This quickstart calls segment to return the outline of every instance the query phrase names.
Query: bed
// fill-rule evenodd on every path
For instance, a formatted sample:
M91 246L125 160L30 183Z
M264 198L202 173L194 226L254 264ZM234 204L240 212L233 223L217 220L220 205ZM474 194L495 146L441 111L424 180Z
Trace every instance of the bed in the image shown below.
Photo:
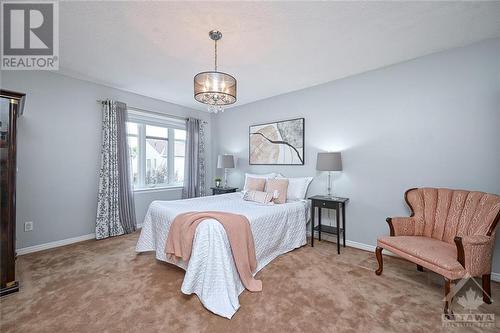
M177 265L186 271L181 290L185 295L196 294L206 308L216 314L230 319L240 307L238 297L244 289L232 257L230 245L224 229L216 220L210 219L205 220L198 226L193 243L191 258L186 262L182 261L174 262L168 259L164 253L166 240L171 222L180 213L191 211L203 211L207 210L237 213L246 216L250 223L254 239L257 262L257 272L278 256L306 244L306 225L309 214L309 203L305 200L299 200L278 205L264 205L243 200L242 192L175 201L156 201L152 202L147 212L136 248L137 252L155 251L156 259ZM263 280L263 289L267 287Z

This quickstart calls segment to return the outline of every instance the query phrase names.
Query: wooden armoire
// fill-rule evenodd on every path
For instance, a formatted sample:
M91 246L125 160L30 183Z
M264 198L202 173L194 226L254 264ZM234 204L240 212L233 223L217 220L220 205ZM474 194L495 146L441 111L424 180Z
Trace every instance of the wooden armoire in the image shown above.
M15 266L16 254L15 250L16 226L16 175L17 169L16 165L17 119L22 114L24 104L25 94L4 90L0 90L0 179L0 253L1 257L0 266L0 297L15 292L19 291L19 284L15 276Z

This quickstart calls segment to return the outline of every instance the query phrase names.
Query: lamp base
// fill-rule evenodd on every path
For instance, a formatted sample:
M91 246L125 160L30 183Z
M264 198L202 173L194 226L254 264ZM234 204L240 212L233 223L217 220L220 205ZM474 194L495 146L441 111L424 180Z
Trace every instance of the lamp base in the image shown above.
M330 197L332 197L332 173L330 170L328 173L328 189L327 187L328 192L327 196Z

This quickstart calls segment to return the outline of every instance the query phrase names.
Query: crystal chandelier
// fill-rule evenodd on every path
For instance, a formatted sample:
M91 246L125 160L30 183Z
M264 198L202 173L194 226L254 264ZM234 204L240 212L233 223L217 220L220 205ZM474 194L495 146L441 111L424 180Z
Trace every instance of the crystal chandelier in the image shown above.
M207 71L196 74L194 78L194 98L199 102L209 105L208 110L215 113L219 112L223 112L223 106L232 104L236 102L236 90L237 82L235 78L229 74L217 71L217 41L222 38L222 33L219 31L213 30L209 32L210 38L214 41L215 45L214 49L215 67L214 71Z

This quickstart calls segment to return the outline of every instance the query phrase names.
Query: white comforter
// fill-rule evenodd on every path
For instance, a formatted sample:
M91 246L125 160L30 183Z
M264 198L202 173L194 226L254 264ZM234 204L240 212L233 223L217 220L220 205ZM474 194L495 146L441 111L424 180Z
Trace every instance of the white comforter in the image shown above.
M308 201L299 201L278 205L263 205L243 200L240 192L221 195L184 200L168 201L154 201L149 207L136 248L136 252L155 251L157 259L172 263L164 253L166 240L171 223L176 215L183 212L212 210L236 213L246 216L250 222L255 244L258 271L278 256L306 244L306 227L309 211ZM184 294L196 294L207 309L219 315L230 319L240 306L238 296L244 289L234 263L228 238L222 225L214 219L202 221L196 230L191 257L188 262L179 261L175 264L187 271L181 289ZM266 281L263 281L263 288L266 288Z

